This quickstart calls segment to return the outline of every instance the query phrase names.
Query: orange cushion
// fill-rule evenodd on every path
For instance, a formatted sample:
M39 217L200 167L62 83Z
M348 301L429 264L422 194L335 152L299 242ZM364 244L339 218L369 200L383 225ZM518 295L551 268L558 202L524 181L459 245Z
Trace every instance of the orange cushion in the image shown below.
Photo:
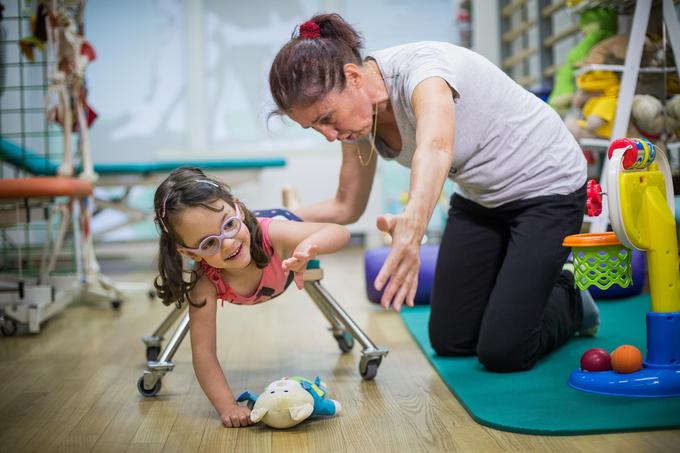
M93 187L92 183L81 179L64 177L34 177L28 178L0 179L0 198L25 198L48 197L67 196L84 197L92 194Z

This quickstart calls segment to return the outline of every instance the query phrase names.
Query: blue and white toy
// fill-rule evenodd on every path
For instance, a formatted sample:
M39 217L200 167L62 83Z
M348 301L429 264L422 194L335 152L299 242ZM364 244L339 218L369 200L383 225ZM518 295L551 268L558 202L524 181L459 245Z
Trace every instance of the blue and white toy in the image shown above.
M340 412L341 406L338 401L326 399L327 391L325 385L318 377L313 381L298 376L276 380L268 385L259 396L253 394L248 391L244 392L237 398L237 402L246 402L251 408L251 420L255 423L262 421L265 425L275 428L283 429L293 427L311 416L317 415L332 416Z

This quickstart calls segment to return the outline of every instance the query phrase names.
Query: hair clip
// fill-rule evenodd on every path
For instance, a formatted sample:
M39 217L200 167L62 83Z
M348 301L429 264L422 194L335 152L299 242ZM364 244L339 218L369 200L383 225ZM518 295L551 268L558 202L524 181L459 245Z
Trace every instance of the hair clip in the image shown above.
M169 234L169 232L167 228L164 223L163 218L165 217L166 209L166 205L168 198L170 194L170 190L165 196L162 203L160 215L158 218L161 225L162 226L164 231Z
M162 203L160 214L161 215L157 217L164 231L169 234L169 231L165 224L163 220L166 214L166 204L168 199L171 192L170 193L170 189L165 196ZM217 188L221 187L219 184L213 181L205 179L196 179L195 182L199 183L203 183L211 185Z
M202 179L198 179L194 181L200 183L205 183L213 186L217 188L221 187L215 182L210 180Z
M319 25L311 20L305 22L299 26L299 37L303 39L315 39L321 37L321 29Z

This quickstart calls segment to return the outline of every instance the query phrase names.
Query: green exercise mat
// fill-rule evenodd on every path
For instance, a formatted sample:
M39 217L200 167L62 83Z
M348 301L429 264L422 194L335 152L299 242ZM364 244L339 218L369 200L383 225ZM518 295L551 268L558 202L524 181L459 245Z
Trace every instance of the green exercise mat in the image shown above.
M475 420L481 424L503 430L524 433L551 435L568 435L675 428L680 428L680 397L668 398L639 398L607 396L580 392L568 386L567 381L570 373L579 366L581 354L589 348L600 347L610 351L623 344L633 344L646 354L646 339L645 316L650 307L648 294L630 298L599 302L602 324L598 336L594 338L574 338L561 348L540 360L532 370L525 372L498 374L486 371L475 357L454 358L437 356L430 345L428 333L429 305L402 310L402 316L407 327L445 383Z

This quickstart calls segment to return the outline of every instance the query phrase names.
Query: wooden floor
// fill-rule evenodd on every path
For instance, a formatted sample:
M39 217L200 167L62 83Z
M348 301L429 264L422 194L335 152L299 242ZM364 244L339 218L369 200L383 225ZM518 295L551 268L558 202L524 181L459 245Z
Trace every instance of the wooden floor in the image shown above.
M219 357L235 392L246 389L259 393L268 382L284 375L321 376L328 384L330 396L342 403L343 412L334 418L308 421L289 431L275 431L262 426L237 429L225 429L193 376L188 338L175 356L176 369L165 377L159 397L144 399L137 393L136 382L145 366L142 336L151 333L170 309L147 299L143 283L153 278L150 254L136 252L136 256L149 256L135 261L104 261L104 269L118 281L125 282L130 297L119 313L103 307L74 305L46 324L39 335L0 339L0 452L225 452L379 452L614 451L619 452L680 451L680 431L667 431L569 437L548 437L514 434L487 428L475 423L444 385L410 337L399 316L368 303L364 297L361 249L351 249L321 260L326 272L325 285L376 343L391 349L375 380L364 383L357 372L359 351L341 355L322 317L305 293L292 289L275 301L253 307L225 306L219 313Z

